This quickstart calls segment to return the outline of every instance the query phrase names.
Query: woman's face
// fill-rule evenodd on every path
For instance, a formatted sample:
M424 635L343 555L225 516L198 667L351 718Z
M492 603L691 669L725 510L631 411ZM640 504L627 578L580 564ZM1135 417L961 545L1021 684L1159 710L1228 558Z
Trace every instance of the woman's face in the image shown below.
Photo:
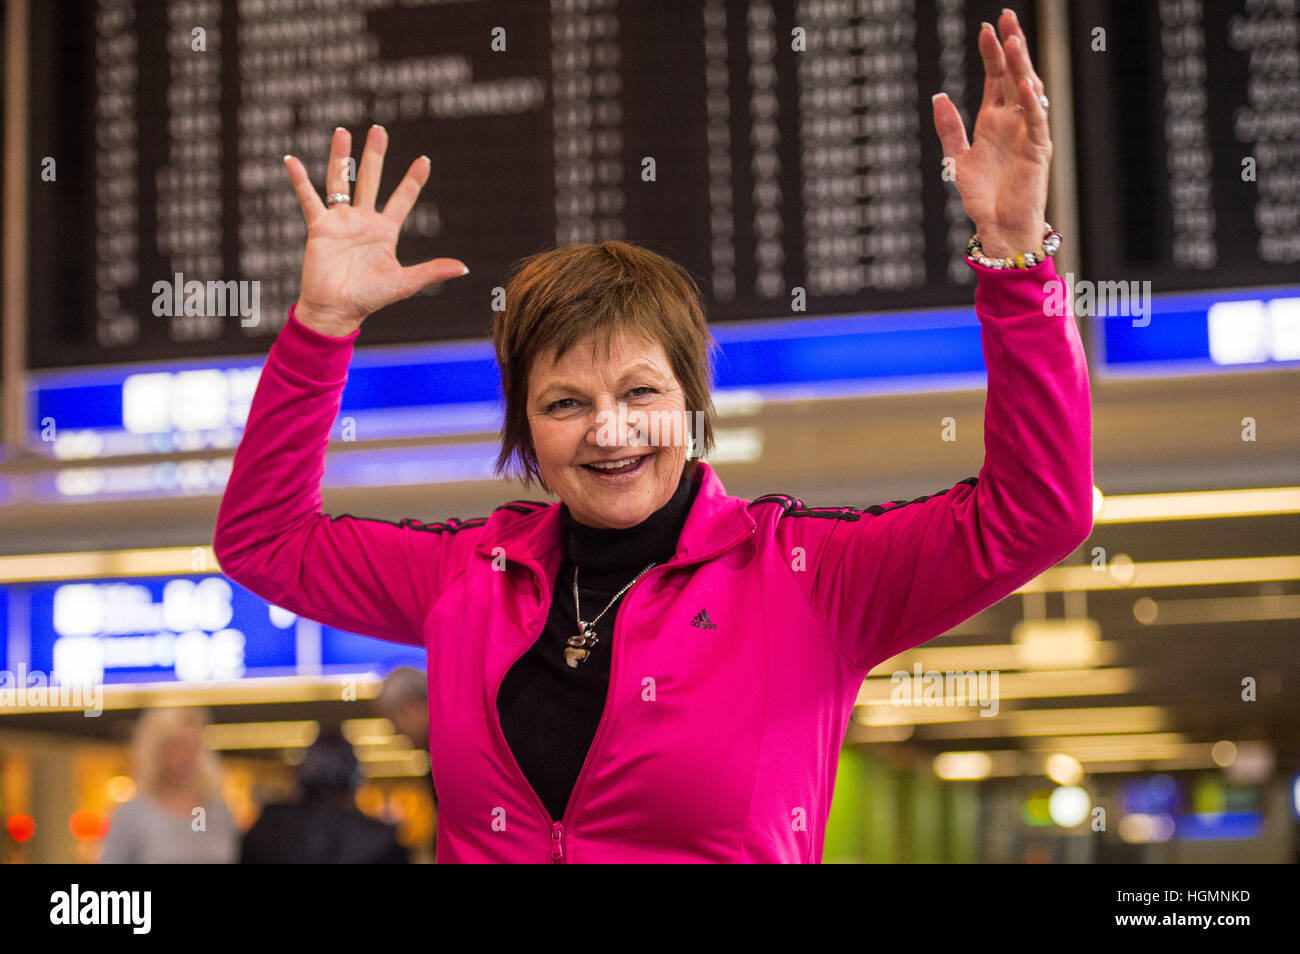
M608 364L602 360L592 335L576 342L557 363L552 349L538 358L529 374L528 417L540 472L548 487L566 504L575 520L591 527L624 529L637 525L670 500L680 481L686 460L685 395L661 346L619 329L612 337ZM642 458L629 473L604 474L587 466L595 462L624 460Z
M197 767L199 754L202 743L201 733L198 726L187 723L179 727L166 741L163 746L163 763L166 776L172 785L183 785L190 779Z

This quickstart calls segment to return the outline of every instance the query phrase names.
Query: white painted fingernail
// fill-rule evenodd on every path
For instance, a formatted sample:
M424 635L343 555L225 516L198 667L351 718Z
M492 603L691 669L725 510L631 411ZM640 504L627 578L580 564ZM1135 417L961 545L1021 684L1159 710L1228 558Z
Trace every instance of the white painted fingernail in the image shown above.
M945 92L940 92L932 95L932 104L940 98L946 96Z

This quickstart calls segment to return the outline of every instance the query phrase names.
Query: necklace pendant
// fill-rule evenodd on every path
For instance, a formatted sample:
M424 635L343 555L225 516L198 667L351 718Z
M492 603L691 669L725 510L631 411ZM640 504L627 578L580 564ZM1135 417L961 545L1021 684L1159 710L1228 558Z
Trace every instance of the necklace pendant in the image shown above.
M566 640L567 646L564 651L565 663L571 668L577 668L578 664L588 658L590 650L599 642L593 624L580 621L580 632Z

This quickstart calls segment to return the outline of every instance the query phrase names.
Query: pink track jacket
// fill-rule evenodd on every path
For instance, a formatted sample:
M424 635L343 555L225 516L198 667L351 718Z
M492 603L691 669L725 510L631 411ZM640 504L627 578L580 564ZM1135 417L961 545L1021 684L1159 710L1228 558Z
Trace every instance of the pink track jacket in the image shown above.
M975 301L988 373L984 462L979 474L931 495L865 507L811 508L783 493L750 500L729 496L714 469L701 462L695 477L702 482L671 561L652 569L629 590L616 618L610 683L603 717L563 819L553 821L521 772L502 735L495 696L506 672L539 636L547 617L561 554L558 502L511 502L475 519L397 523L321 513L320 479L356 336L331 339L290 318L269 351L219 512L214 549L226 575L276 605L336 628L427 648L431 766L440 801L437 862L820 862L840 746L866 672L893 655L934 638L1009 594L1074 551L1091 533L1093 498L1090 392L1085 356L1073 316L1048 306L1044 283L1058 279L1050 258L1026 271L979 267ZM715 627L692 625L703 610Z

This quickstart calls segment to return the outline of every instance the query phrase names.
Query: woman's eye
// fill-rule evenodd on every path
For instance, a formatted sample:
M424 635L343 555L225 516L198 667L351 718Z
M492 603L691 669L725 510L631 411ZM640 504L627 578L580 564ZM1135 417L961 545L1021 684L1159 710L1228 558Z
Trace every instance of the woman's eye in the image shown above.
M642 386L635 389L628 393L633 394L638 391L645 391L653 393L656 393L653 387L646 386Z
M571 398L565 398L555 401L548 405L547 410L550 411L558 409L569 409L566 407L560 407L564 402L574 400Z

